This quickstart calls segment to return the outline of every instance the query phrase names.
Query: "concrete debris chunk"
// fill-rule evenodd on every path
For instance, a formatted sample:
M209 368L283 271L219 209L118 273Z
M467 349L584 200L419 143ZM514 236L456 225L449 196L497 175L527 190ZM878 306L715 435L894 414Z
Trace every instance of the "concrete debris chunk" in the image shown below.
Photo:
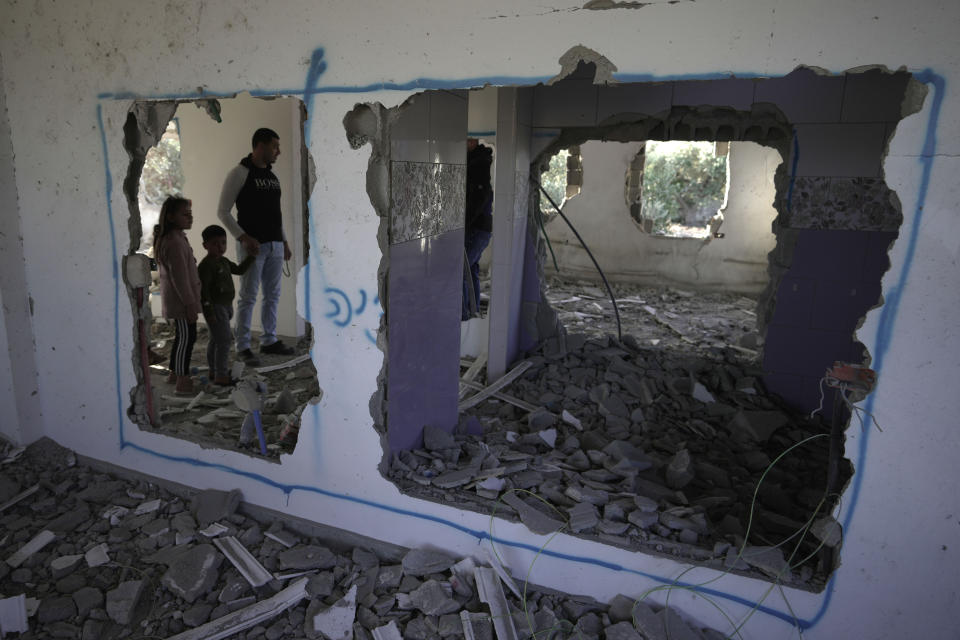
M134 515L139 516L155 512L160 509L162 502L159 498L154 500L146 501L139 505L134 511Z
M460 615L464 635L466 640L493 640L493 630L492 621L490 615L485 613L472 613L466 610L461 610Z
M284 611L296 605L306 596L305 586L307 582L306 578L301 578L280 592L271 597L230 613L200 626L168 638L167 640L220 640L232 636L261 622L275 617Z
M502 498L505 503L517 511L521 521L526 526L535 533L543 535L555 532L561 529L565 524L555 517L547 514L524 500L514 492L507 492ZM544 507L544 509L549 509L549 507Z
M632 627L633 607L635 600L618 593L610 602L609 605L608 615L612 623L626 622L630 622Z
M41 602L37 614L38 623L45 624L66 620L75 616L77 612L76 606L72 598L68 596L44 598Z
M582 432L583 428L581 421L568 411L564 409L561 414L561 418L563 422L575 428Z
M264 533L264 536L276 542L289 549L299 542L296 536L280 528L276 529L271 528L271 529Z
M538 436L546 443L549 448L554 448L556 443L557 437L557 429L551 428L538 432Z
M331 606L318 611L315 605L318 601L312 601L308 608L304 625L304 632L308 638L325 638L329 640L348 640L352 639L353 624L356 617L356 602L357 588L355 584L344 597Z
M694 478L694 469L689 451L685 448L676 453L670 461L666 469L665 473L668 486L673 489L681 489L688 485Z
M706 404L714 403L716 400L714 396L708 391L706 387L699 382L694 381L692 396L697 400Z
M91 568L106 564L111 561L108 554L109 549L108 545L105 543L101 543L88 550L84 556L88 566Z
M645 640L644 636L641 636L634 628L632 622L619 622L609 626L607 626L604 630L606 640Z
M84 618L94 609L102 607L105 601L103 593L97 588L90 586L86 586L74 592L72 596L77 608L77 613L80 618Z
M195 495L192 501L191 511L200 527L206 527L217 521L228 519L236 510L242 499L242 494L239 489L224 491L209 489Z
M229 528L218 522L214 522L205 528L200 530L197 532L208 538L215 538L229 531Z
M417 589L410 593L411 602L415 608L427 615L438 616L451 613L460 609L460 603L454 599L450 595L437 580L428 580Z
M301 570L320 569L328 569L336 565L337 558L328 548L317 545L299 545L280 552L276 556L279 568L284 570L291 569Z
M439 451L456 448L458 446L453 435L438 427L428 425L424 427L423 431L424 447L429 451Z
M389 623L376 628L372 632L374 640L402 640L402 637L398 628L395 620L390 620Z
M428 550L426 549L412 549L403 556L402 565L403 570L407 575L414 576L423 576L435 573L442 573L448 570L456 561L456 559L442 552Z
M488 605L498 640L518 640L518 635L501 585L494 571L490 568L478 567L475 571L475 577L480 601ZM465 632L468 625L466 619L464 625Z
M599 521L598 515L596 507L586 502L582 502L567 510L569 517L569 527L572 532L580 532L595 527Z
M273 577L253 555L233 536L215 539L214 544L218 548L249 583L254 588L260 587L270 581Z
M8 633L21 633L29 630L29 625L26 604L26 598L25 594L20 594L13 597L0 599L0 635L4 635Z
M50 563L50 569L52 577L57 580L66 576L74 571L84 559L84 555L68 555L66 556L60 556L54 559Z
M219 577L218 569L224 557L210 544L202 544L194 547L185 552L175 559L161 579L161 583L171 591L191 604L201 595L207 593L216 583Z
M106 596L106 610L111 619L122 625L127 625L132 621L134 612L143 592L145 585L144 580L133 580L120 583L116 588L109 591Z
M760 546L748 546L743 550L742 560L748 564L758 569L769 576L780 580L785 583L791 582L791 574L789 565L785 560L783 551L780 547Z
M38 491L40 487L40 484L35 484L27 489L9 498L0 505L0 513L2 513L9 508L15 505Z
M48 530L42 530L16 552L7 558L5 562L10 568L14 569L18 567L31 556L39 551L52 541L56 539L56 535L52 532Z
M811 534L821 541L828 547L834 548L840 545L842 541L842 527L833 517L827 516L815 521L811 526L810 530Z

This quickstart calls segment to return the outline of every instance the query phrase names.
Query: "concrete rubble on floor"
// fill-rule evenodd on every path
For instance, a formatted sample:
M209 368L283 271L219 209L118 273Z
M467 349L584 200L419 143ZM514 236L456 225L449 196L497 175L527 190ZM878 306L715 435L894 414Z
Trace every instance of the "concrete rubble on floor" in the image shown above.
M210 384L206 366L196 366L193 378L196 391L191 397L176 397L173 386L165 380L170 371L165 367L173 340L173 327L165 322L153 321L151 347L156 356L156 363L150 366L151 385L156 397L156 419L153 425L141 424L141 428L197 442L205 446L242 451L251 455L260 455L257 436L248 434L241 437L245 423L253 431L252 414L239 409L231 399L234 387ZM260 416L267 446L266 457L273 459L292 452L296 445L301 413L308 402L323 395L309 354L310 338L306 336L297 342L295 356L260 355L263 366L246 368L242 360L235 360L232 376L267 390L261 398L263 404ZM193 360L195 365L204 359L208 337L206 328L200 325Z
M403 493L520 521L539 535L559 530L618 546L663 554L725 569L728 549L770 545L801 530L819 508L820 517L830 512L831 502L823 502L829 447L828 426L790 409L763 389L760 372L735 349L696 354L643 347L635 337L564 335L564 349L552 351L549 345L513 367L522 372L511 384L498 386L505 394L537 407L532 413L486 394L484 400L461 414L460 425L450 434L436 428L424 429L425 448L397 452L391 459L390 476ZM822 543L813 535L794 536L801 544L793 558L809 558L805 564L779 572L760 560L738 562L733 570L781 579L786 584L817 589L832 569L832 559L817 549ZM820 436L771 467L771 461L794 444L814 435ZM467 422L482 424L483 435L472 435ZM821 536L836 545L838 531ZM473 395L468 391L460 406L468 406Z
M17 569L0 561L0 622L3 632L20 632L20 639L67 638L90 640L150 637L183 640L314 638L370 640L494 639L494 626L499 639L544 637L597 639L624 636L624 620L615 620L615 609L585 598L518 588L502 567L476 566L486 560L460 559L432 549L357 548L299 533L298 523L249 515L222 491L215 512L229 532L212 544L201 539L177 544L177 536L194 535L200 516L200 507L215 494L200 491L193 500L141 480L122 480L84 466L63 464L69 452L44 438L0 471L0 486L40 485L34 495L0 514L0 557L8 557L56 520L79 509L85 518L25 558ZM233 563L241 547L271 578L255 587ZM110 561L93 566L79 560L90 550L109 548ZM289 579L280 578L281 571L307 565L306 575ZM150 509L137 515L137 506L152 502ZM228 564L218 547L230 548ZM632 637L644 638L641 628ZM526 593L525 601L513 594Z

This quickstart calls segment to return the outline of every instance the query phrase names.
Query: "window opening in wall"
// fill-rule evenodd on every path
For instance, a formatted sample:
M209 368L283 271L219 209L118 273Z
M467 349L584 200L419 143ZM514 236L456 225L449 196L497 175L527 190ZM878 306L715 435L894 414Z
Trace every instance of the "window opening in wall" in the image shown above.
M131 245L149 257L154 269L140 281L150 285L130 288L137 346L134 358L138 380L129 414L141 428L213 447L240 451L274 460L295 450L303 409L322 395L309 351L312 343L311 328L296 312L296 277L306 260L307 214L304 185L308 183L302 143L303 106L298 99L280 97L268 100L242 96L221 101L137 102L131 110L125 128L125 144L132 158L124 190L131 205ZM190 199L192 218L185 231L184 266L178 270L172 263L163 267L166 279L193 292L193 282L200 282L200 270L189 260L188 245L198 266L212 251L208 264L225 249L224 257L248 271L273 252L281 289L275 312L277 343L267 342L262 333L271 316L262 313L264 291L258 287L251 317L250 358L237 353L236 326L244 277L230 272L225 265L204 271L207 300L215 304L202 307L196 323L196 337L185 375L176 375L179 365L172 357L182 344L177 338L177 316L189 325L189 311L164 310L162 285L155 252L154 228L170 195ZM267 172L250 158L254 130L266 127L279 137L279 155L266 160L279 186L282 238L272 243L265 235L259 247L264 258L241 259L241 248L218 215L219 200L228 175L240 166L248 179L254 170ZM204 230L215 225L223 229L203 238ZM215 358L214 341L228 356ZM237 220L236 206L230 201L230 218ZM284 241L290 252L289 260L284 260Z
M579 194L583 180L583 173L578 145L565 149L561 149L551 158L547 169L540 174L540 182L553 200L562 207L565 202ZM540 207L543 214L549 216L556 213L553 207L544 198Z
M438 251L438 236L418 240L405 255L397 244L384 249L390 281L387 315L402 313L417 321L408 333L394 315L380 398L403 397L429 390L430 407L454 398L460 403L456 422L417 421L412 428L423 440L386 450L381 469L404 493L445 504L516 519L540 535L555 531L778 581L789 575L791 587L820 591L838 563L841 530L830 516L853 471L850 461L829 452L830 424L808 415L813 407L789 403L774 388L770 368L807 360L780 337L772 353L763 342L766 327L796 328L799 317L813 316L811 292L804 289L818 263L808 245L830 247L899 225L895 201L880 179L788 174L793 126L778 106L759 102L748 109L667 103L651 117L627 109L563 128L541 104L549 104L554 89L570 108L554 116L561 119L634 96L638 105L696 92L705 103L728 96L723 83L676 82L676 88L632 83L600 88L580 77L580 100L567 79L534 90L532 115L533 139L555 136L530 163L530 172L550 184L558 202L568 195L558 151L578 147L578 174L588 174L577 198L563 205L612 281L625 326L623 340L615 338L611 305L591 268L570 269L584 259L582 246L557 231L563 221L547 220L545 232L561 266L557 274L541 239L530 250L541 273L539 302L523 297L515 322L538 333L539 343L512 363L505 377L487 380L482 357L461 359L459 381L436 377L413 381L388 375L398 356L428 348L446 368L448 349L438 349L437 302L411 305L420 290L438 293L446 262ZM649 154L666 141L697 142L714 157L714 174L725 173L719 192L688 211L726 209L725 234L669 237L636 228L643 212ZM392 202L382 202L368 185L371 200L391 234L398 229L398 195L440 187L445 167L432 167L414 188L396 176L409 174L408 158L384 156L386 149L405 149L412 131L430 139L429 126L407 127L391 108L377 117L395 126L385 140L374 138L384 128L371 126L371 177L391 176ZM840 358L854 341L853 322L880 298L878 287L863 304L833 305L814 333L835 332ZM827 214L822 199L838 190L877 204L875 217L836 217L852 198L846 197ZM530 205L526 229L531 238L543 200L523 192L517 199ZM398 413L386 415L387 400L373 413L386 442ZM780 90L788 109L793 91L757 80L756 92ZM830 464L840 471L835 493L824 494ZM590 162L605 153L610 167L608 185L601 166ZM620 208L615 224L606 224L606 204ZM883 269L874 264L866 277L877 284ZM902 86L889 94L898 115ZM605 197L603 207L590 197L593 187ZM879 168L881 143L870 147ZM619 254L621 268L601 256ZM796 185L792 205L788 201L788 185ZM775 465L778 455L804 442ZM820 159L832 158L828 141ZM878 142L889 128L876 127ZM783 273L797 268L793 283ZM413 271L427 276L404 281ZM756 243L748 251L735 243ZM870 242L890 242L885 234ZM725 269L730 281L716 278Z
M631 205L631 212L646 232L665 236L703 238L710 234L710 221L724 205L727 186L727 143L675 141L648 141L638 156L639 162L631 163L628 201ZM637 191L641 196L637 203Z

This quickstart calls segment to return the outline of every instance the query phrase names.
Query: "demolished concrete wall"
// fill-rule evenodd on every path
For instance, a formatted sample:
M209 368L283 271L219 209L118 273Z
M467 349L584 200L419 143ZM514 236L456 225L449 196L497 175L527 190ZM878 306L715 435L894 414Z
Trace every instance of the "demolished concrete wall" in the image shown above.
M563 205L564 211L581 235L611 281L632 284L667 284L709 291L723 290L751 294L759 294L767 284L767 255L774 246L772 223L777 214L773 206L775 195L773 175L781 159L776 151L751 143L731 143L728 200L723 212L722 238L673 238L646 234L631 216L624 194L625 177L629 164L642 143L624 143L591 141L579 146L584 169L584 183L580 194ZM592 280L599 278L588 256L567 226L558 221L546 226L562 277Z
M607 599L620 592L635 596L681 577L682 564L560 535L550 541L509 522L475 514L402 496L376 470L383 453L368 410L383 362L377 289L380 222L367 194L368 148L351 149L344 134L343 117L359 102L395 107L422 89L534 84L556 76L563 52L583 41L615 63L620 82L786 75L800 63L826 68L835 74L864 65L907 66L931 91L920 111L893 127L885 124L877 145L891 145L878 171L903 204L903 221L883 283L884 306L870 314L858 333L880 373L880 386L864 406L878 417L884 433L851 429L846 441L857 474L838 514L846 529L841 566L825 593L763 597L769 584L727 575L710 584L710 597L738 620L763 601L742 631L745 638L790 637L797 617L805 638L943 636L952 634L957 576L943 568L957 565L954 476L957 354L955 328L960 302L951 292L957 280L954 177L960 167L960 102L945 92L960 73L953 43L960 7L880 6L866 12L844 5L753 2L650 4L639 10L579 11L495 3L406 4L369 11L359 5L294 1L279 13L273 6L212 1L171 12L166 6L108 2L8 4L0 38L25 264L25 290L2 288L4 304L21 292L32 297L41 432L87 456L201 487L240 488L252 502L413 547L424 539L458 553L474 553L494 535L503 561L520 577L535 560L530 580ZM117 268L129 242L126 204L120 185L129 163L121 131L134 99L198 98L240 92L302 96L309 116L305 137L317 164L317 183L311 198L311 260L297 286L299 312L317 328L313 357L325 398L306 410L298 449L278 465L137 430L123 414L125 392L134 385L130 304ZM710 603L673 591L706 624L722 629L725 622ZM11 375L22 376L30 364L10 356ZM721 571L698 569L696 583L721 576ZM909 515L891 514L891 505L909 505Z

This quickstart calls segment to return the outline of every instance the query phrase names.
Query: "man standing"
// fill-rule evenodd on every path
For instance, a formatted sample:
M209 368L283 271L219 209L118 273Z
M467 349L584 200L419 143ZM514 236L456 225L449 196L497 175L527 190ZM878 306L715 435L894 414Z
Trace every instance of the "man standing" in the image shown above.
M479 287L479 261L484 250L490 242L492 230L492 213L493 191L491 184L491 168L493 157L492 149L483 145L475 138L467 138L467 167L464 246L465 252L465 268L462 299L462 320L468 320L475 315L479 307L480 296Z
M271 129L261 128L254 133L252 140L252 152L227 174L219 199L218 216L223 225L238 241L238 261L242 261L248 254L256 257L254 262L242 277L237 310L236 331L238 356L251 366L260 363L252 351L250 325L258 289L262 284L263 298L261 310L261 321L263 332L260 338L260 353L290 355L295 351L276 337L276 330L283 264L292 255L283 230L280 202L281 190L279 181L270 168L280 154L279 135ZM237 219L230 216L234 204L237 210Z

